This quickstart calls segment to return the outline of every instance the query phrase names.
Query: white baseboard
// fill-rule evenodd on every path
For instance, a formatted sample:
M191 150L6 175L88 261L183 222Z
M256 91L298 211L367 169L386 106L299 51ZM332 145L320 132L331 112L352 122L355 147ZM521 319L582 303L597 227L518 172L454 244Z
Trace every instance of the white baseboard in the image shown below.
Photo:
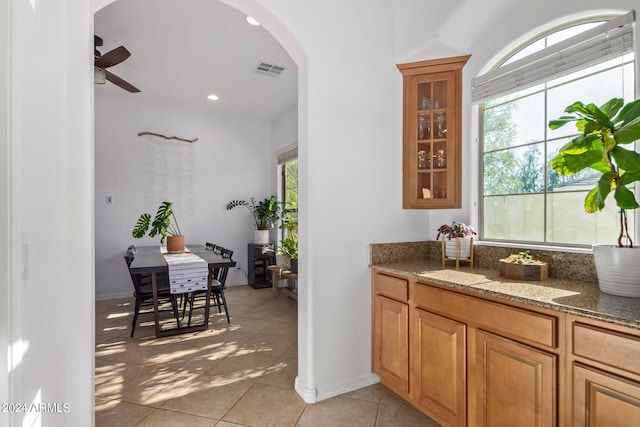
M300 384L298 375L296 376L294 384L295 391L301 396L306 403L317 403L317 389L309 389L305 388Z
M322 386L315 389L306 389L300 384L297 376L295 380L295 390L303 399L307 403L315 403L324 400L368 386L379 383L381 379L375 374L369 373L361 376Z

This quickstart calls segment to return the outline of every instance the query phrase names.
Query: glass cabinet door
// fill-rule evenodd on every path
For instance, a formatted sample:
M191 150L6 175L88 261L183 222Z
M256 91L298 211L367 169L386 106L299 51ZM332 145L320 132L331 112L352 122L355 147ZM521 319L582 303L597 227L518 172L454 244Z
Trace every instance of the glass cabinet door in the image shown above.
M459 104L459 72L453 71L430 72L416 73L412 68L413 74L405 75L404 128L403 208L452 208L460 206L460 146L459 127L460 117Z

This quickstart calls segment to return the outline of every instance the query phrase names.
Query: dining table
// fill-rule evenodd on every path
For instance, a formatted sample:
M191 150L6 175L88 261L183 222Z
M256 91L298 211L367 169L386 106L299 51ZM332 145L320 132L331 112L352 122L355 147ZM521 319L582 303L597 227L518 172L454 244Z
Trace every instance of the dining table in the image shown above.
M221 268L235 268L236 262L229 258L224 258L219 254L207 249L204 245L198 244L186 244L183 254L194 254L206 261L208 266L207 289L204 317L202 324L183 327L177 320L177 328L161 329L158 301L157 274L168 274L168 266L165 256L166 253L161 246L142 246L136 247L134 258L130 266L130 270L132 274L150 274L152 279L152 284L155 330L155 335L157 338L179 334L205 330L208 328L211 290L211 286L214 275L214 271Z

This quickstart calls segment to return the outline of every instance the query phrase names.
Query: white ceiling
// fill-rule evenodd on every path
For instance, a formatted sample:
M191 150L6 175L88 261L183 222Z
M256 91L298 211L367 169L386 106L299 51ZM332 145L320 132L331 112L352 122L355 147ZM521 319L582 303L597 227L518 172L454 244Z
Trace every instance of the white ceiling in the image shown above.
M140 99L183 107L206 109L216 113L238 114L268 120L274 119L297 104L297 67L283 48L263 27L249 25L244 14L215 0L118 0L95 13L95 34L104 39L104 45L97 49L103 54L121 45L125 46L132 54L128 59L108 70L140 89L141 93L130 93L108 82L104 85L95 85L96 95L104 94ZM252 71L260 61L285 67L285 71L278 77L261 75ZM214 103L206 98L212 92L221 98Z

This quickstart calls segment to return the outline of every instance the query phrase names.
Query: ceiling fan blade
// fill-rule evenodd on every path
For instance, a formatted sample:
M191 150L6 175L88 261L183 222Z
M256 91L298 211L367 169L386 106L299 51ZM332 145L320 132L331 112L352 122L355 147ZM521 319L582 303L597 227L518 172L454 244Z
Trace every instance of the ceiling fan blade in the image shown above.
M140 92L140 90L135 87L121 78L115 75L107 70L104 70L105 74L105 78L112 83L128 91L133 93Z
M117 48L110 51L95 59L95 66L103 69L114 66L122 62L128 58L131 54L123 45Z

